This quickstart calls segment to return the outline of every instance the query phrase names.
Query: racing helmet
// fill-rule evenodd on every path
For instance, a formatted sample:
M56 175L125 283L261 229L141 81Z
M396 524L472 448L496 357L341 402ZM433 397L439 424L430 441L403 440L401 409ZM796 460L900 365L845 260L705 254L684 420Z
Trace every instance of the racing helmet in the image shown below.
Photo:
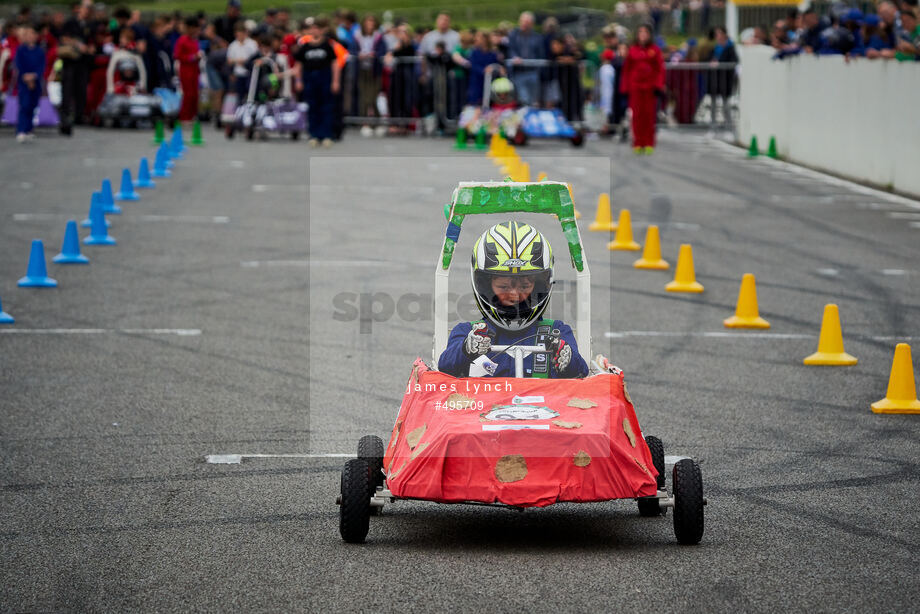
M485 318L497 327L512 331L525 329L540 318L548 305L553 284L553 258L551 246L537 229L525 222L509 221L492 226L479 237L473 246L471 262L472 285L477 305ZM510 277L516 281L528 280L533 283L533 290L526 299L512 306L503 305L494 291L492 281L499 277Z

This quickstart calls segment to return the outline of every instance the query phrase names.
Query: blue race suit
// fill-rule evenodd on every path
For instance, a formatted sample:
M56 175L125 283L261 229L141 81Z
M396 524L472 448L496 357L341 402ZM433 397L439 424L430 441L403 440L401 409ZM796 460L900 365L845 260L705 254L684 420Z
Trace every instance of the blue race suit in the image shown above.
M465 353L464 348L465 339L472 329L472 322L463 322L456 325L451 331L446 348L438 360L438 371L457 377L468 377L470 364L479 356L470 356ZM560 320L552 320L552 329L559 329L561 339L572 348L573 355L570 363L564 373L557 373L555 367L550 365L549 378L568 378L583 377L588 374L588 366L579 353L576 341L571 327ZM510 331L490 326L488 331L496 333L492 341L493 345L504 345L516 342L521 345L536 345L536 334L539 320L527 328L517 331ZM494 377L515 377L514 359L509 353L490 351L485 355L497 365ZM525 377L533 377L534 354L530 354L523 361Z

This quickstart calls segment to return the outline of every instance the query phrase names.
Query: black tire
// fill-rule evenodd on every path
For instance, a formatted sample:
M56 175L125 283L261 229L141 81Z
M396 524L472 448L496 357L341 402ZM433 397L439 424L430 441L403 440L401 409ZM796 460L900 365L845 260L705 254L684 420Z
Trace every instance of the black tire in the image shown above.
M660 439L654 436L646 436L645 440L650 450L654 467L658 473L656 485L659 491L665 489L664 464L664 454L663 445ZM667 508L659 506L659 500L655 497L645 497L637 499L640 515L644 517L652 517L666 514Z
M253 141L255 136L255 129L251 127L246 129L245 133L245 137L247 141Z
M364 543L369 529L370 508L369 501L369 494L371 490L371 477L368 465L363 459L351 459L346 462L341 475L340 533L343 540L348 543Z
M570 139L571 143L574 147L580 147L584 145L584 135L582 131L577 131L575 135Z
M383 475L382 470L383 466L384 444L381 438L375 435L366 435L359 440L357 451L357 458L364 460L368 465L371 471L373 477L372 481L374 488L382 485L383 481Z
M291 140L294 141L298 141L300 137L300 132L298 131L294 131L290 133Z
M234 138L235 134L235 130L233 126L228 124L225 129L225 135L227 139L231 140Z
M522 130L518 129L515 133L511 140L514 146L522 146L526 145L527 141L527 137L526 133Z
M646 436L645 440L650 450L654 467L658 473L657 484L657 488L661 490L665 489L666 484L665 479L665 458L663 444L659 438L654 436Z
M672 480L673 493L675 502L673 515L675 536L680 544L699 544L704 532L704 510L703 483L700 469L697 463L691 459L682 459L674 465Z

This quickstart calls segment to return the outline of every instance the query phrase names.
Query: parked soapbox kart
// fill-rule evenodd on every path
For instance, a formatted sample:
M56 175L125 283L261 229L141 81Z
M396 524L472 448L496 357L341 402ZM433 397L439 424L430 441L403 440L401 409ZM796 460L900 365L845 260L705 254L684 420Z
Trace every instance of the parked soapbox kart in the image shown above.
M445 211L449 222L435 274L435 327L432 369L418 358L413 366L388 445L375 435L364 436L358 443L357 458L347 461L341 474L340 533L345 542L363 543L369 531L369 518L399 499L509 506L517 508L541 507L560 502L593 502L635 498L641 516L660 516L673 507L673 526L678 543L697 544L703 536L705 504L700 466L692 459L682 457L673 464L671 491L666 489L664 448L658 437L643 436L621 372L600 355L592 361L592 374L582 379L543 379L523 376L523 357L532 352L541 362L549 344L492 346L492 353L508 352L515 360L517 378L483 377L456 378L437 371L437 361L448 340L448 274L463 220L473 214L545 213L558 216L576 275L576 338L581 354L590 357L590 275L574 213L574 205L566 183L545 181L538 183L460 183Z

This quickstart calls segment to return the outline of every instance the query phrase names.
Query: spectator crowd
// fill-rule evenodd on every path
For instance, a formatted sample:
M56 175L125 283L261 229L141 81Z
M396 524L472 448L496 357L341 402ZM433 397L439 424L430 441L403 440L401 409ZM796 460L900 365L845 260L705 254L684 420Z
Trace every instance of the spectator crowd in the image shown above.
M139 11L81 1L71 3L70 13L48 12L35 16L27 6L2 26L0 49L11 59L4 68L3 87L7 95L17 94L26 109L35 104L43 83L51 79L61 82L61 132L70 134L72 126L99 120L95 113L106 92L106 70L114 50L134 53L145 69L147 92L159 88L180 89L184 98L178 119L211 118L220 123L220 110L229 95L241 101L249 94L251 79L269 65L275 77L292 80L295 96L308 104L311 144L329 146L342 135L345 117L360 118L362 134L406 131L429 120L440 126L458 117L465 105L488 106L491 81L506 76L513 82L516 104L560 109L570 121L586 121L586 109L598 109L606 125L617 127L627 113L629 92L622 79L635 33L616 23L604 28L598 40L580 41L550 16L538 23L533 12L522 12L517 23L503 22L493 28L456 31L447 12L438 15L432 27L414 27L400 19L382 24L374 14L359 16L348 10L338 10L331 20L320 16L295 23L286 8L267 9L259 20L244 18L239 0L228 0L224 13L212 19L203 13L187 15L172 13L145 20ZM920 59L920 29L917 24L917 0L881 0L874 15L841 5L822 17L813 10L793 10L768 33L765 27L749 28L741 37L744 44L772 45L780 58L800 53L839 54L908 61ZM676 31L682 29L685 10L701 11L706 25L716 1L615 3L614 18L647 17L648 44L656 46L665 65L706 63L712 70L669 71L663 85L650 91L678 123L691 123L703 96L710 96L714 120L718 101L725 111L735 86L736 49L723 27L712 28L705 40L688 39L678 46L668 46L658 33L669 12ZM30 126L20 126L16 131L29 137Z

